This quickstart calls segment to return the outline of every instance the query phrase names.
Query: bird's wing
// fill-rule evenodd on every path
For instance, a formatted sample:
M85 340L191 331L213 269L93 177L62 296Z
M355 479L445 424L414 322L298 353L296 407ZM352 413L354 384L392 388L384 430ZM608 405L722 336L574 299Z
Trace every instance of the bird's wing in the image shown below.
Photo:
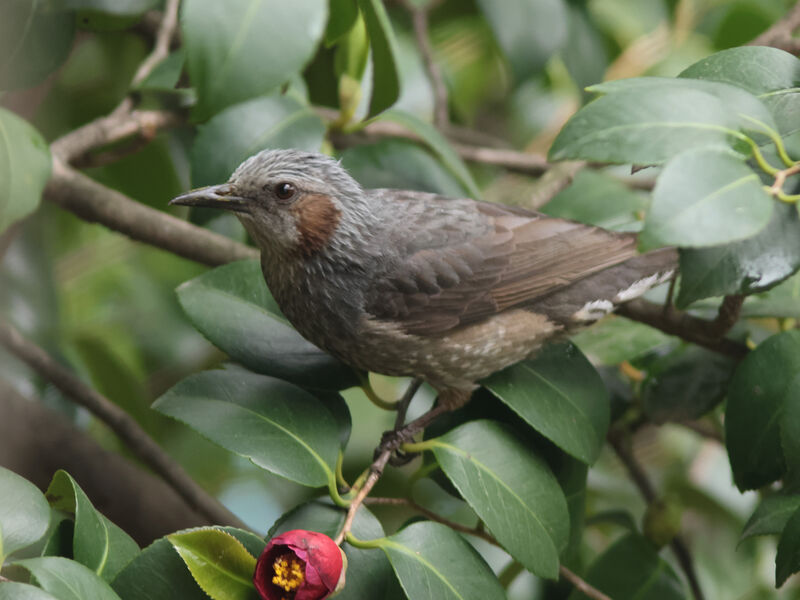
M404 249L403 256L374 281L366 296L366 311L377 318L399 322L407 332L419 335L437 334L465 324L479 321L509 308L523 306L592 274L636 256L636 236L612 232L570 221L548 217L518 208L467 200L453 200L431 195L420 196L382 190L381 194L391 194L391 201L418 204L407 211L409 226L400 229L408 234L401 240L393 240L393 247Z

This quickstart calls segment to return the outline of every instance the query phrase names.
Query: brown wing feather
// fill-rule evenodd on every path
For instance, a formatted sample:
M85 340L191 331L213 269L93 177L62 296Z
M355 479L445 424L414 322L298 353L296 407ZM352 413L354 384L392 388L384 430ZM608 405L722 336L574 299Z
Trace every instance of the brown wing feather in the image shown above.
M432 218L422 237L422 244L406 239L410 253L375 281L368 295L366 310L378 318L399 321L409 333L424 335L438 334L464 324L475 322L507 309L524 305L599 271L635 256L635 237L560 219L551 218L514 207L460 200L458 210L461 218L465 209L472 211L471 220L464 219L461 239L454 239L452 233L439 245L431 230L438 225ZM447 200L436 197L437 207L446 207ZM409 201L405 195L397 198Z

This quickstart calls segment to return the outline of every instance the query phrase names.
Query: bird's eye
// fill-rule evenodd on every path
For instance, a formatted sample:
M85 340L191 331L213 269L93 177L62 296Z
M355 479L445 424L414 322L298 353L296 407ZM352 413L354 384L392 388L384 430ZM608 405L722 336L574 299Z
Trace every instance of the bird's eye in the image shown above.
M275 194L279 199L283 200L287 200L292 197L296 193L296 189L294 185L288 182L283 182L277 184L274 189Z

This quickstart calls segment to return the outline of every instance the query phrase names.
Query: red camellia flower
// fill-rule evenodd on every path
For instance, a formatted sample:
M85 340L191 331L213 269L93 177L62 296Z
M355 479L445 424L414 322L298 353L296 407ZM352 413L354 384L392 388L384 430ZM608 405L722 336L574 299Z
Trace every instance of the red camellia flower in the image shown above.
M298 529L286 532L271 539L258 559L253 579L256 588L263 600L324 600L339 591L344 586L346 566L346 557L337 544L328 536L316 532Z

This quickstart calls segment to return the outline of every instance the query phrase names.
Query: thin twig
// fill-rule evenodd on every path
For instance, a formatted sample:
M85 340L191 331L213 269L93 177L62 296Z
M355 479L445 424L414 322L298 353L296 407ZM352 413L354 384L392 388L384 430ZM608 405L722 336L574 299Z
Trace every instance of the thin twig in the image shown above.
M85 408L113 430L135 455L162 477L191 507L214 523L244 527L242 522L194 481L179 464L163 451L153 439L127 413L105 397L84 383L40 348L26 339L8 323L0 321L0 343L10 352L24 362L75 402Z
M438 129L445 131L449 123L448 92L441 71L435 59L429 36L429 13L436 3L430 3L425 7L416 6L411 2L404 0L403 4L411 14L414 32L418 48L422 57L426 72L433 88L434 100L434 113L433 118L434 124Z
M797 54L800 50L800 41L792 36L794 30L800 27L800 2L797 2L791 10L782 18L748 44L748 45L767 46L779 48L794 54Z
M404 442L429 425L439 416L448 410L443 404L438 404L418 418L402 427L397 427L386 434L377 449L375 459L369 468L367 477L349 506L346 517L341 529L334 539L338 545L343 541L350 530L357 511L371 490L380 478L393 452Z
M611 598L599 590L590 585L576 574L563 565L560 565L559 569L559 573L573 585L578 590L587 596L596 600L612 600Z
M130 237L206 265L216 266L236 260L259 257L258 250L233 241L228 238L151 208L95 181L54 158L52 175L45 190L45 198L74 213L86 221L96 222Z
M478 529L466 526L446 518L428 509L411 499L405 498L373 497L364 499L363 503L369 505L378 505L405 506L412 509L433 521L446 525L452 529L466 534L478 537L493 545L500 546L499 542L495 538L485 531Z
M699 345L711 350L736 359L742 359L749 351L746 345L718 335L720 331L727 331L726 327L730 321L731 312L714 321L709 321L695 317L687 313L674 310L665 311L663 306L640 299L636 299L621 306L617 310L617 314L633 320L647 324L668 334L677 336L685 340ZM735 307L735 301L731 301L731 308Z
M657 494L644 469L637 460L630 446L630 438L625 436L625 432L621 433L611 433L607 438L615 453L626 468L631 479L648 505L657 500ZM698 580L691 555L687 545L680 536L676 535L670 543L672 549L686 577L695 600L703 600L704 596Z
M171 42L177 29L178 19L178 11L180 0L166 0L165 6L161 22L156 35L154 47L151 52L140 65L135 74L130 87L136 87L146 79L157 65L168 56Z

